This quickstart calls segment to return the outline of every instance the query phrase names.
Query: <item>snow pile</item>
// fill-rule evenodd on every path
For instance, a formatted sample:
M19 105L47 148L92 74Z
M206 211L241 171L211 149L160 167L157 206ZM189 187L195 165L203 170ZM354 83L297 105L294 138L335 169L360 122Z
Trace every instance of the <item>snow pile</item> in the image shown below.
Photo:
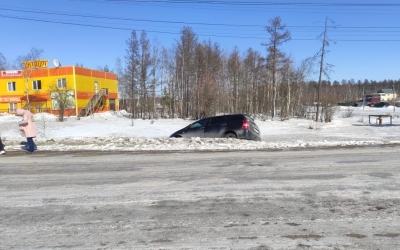
M69 150L126 151L171 151L242 150L265 150L351 146L374 146L394 144L400 144L400 114L393 107L383 108L351 108L340 108L331 123L317 123L311 120L303 119L293 119L286 121L256 120L261 132L262 142L218 138L212 139L203 139L197 138L183 139L169 138L170 134L193 122L193 120L171 119L144 120L140 119L131 120L125 111L101 113L79 119L75 117L66 117L65 122L59 122L56 116L45 113L35 114L35 119L38 130L38 136L35 140L39 150L65 151ZM0 131L3 142L6 146L6 150L20 150L26 139L20 136L17 123L21 118L3 112L0 116ZM384 118L384 125L375 125L375 117L371 117L371 125L369 121L369 115L378 115L381 114L389 114L393 116L391 125L388 117ZM343 112L349 112L349 109L353 112L350 117L344 117Z

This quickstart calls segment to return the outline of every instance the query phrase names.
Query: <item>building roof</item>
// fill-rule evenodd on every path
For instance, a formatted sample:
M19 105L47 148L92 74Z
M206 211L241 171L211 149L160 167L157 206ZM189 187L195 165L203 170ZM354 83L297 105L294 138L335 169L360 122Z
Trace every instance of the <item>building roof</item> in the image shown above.
M376 93L394 93L393 89L381 89Z

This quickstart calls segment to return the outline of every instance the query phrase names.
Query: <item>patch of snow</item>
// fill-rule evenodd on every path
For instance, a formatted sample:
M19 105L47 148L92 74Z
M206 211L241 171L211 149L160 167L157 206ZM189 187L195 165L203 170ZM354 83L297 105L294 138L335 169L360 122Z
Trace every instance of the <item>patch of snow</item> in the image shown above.
M34 118L38 129L38 135L34 142L38 145L38 150L66 151L71 150L124 151L177 151L188 150L192 151L211 150L258 150L308 148L352 146L375 146L393 144L400 144L400 112L391 106L383 108L359 107L339 107L331 123L321 123L310 120L293 118L287 121L255 120L260 129L262 141L258 142L252 141L218 138L212 139L208 138L204 139L196 138L185 139L169 138L169 135L193 122L193 120L173 119L134 119L133 124L126 111L100 113L78 119L77 117L66 117L65 122L59 122L56 116L45 113L34 114ZM3 142L6 146L6 150L20 150L26 139L20 136L17 123L21 118L5 113L0 113L0 131ZM375 117L371 117L371 125L369 121L369 115L378 115L391 114L393 117L391 125L388 117L384 118L384 125L375 125ZM351 110L352 116L345 118L343 114Z

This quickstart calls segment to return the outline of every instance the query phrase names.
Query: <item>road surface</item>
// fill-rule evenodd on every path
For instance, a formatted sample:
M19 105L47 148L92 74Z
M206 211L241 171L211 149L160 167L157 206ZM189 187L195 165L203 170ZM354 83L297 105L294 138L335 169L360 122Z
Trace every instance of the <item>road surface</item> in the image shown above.
M38 152L28 155L18 152L9 152L0 158L0 249L208 249L246 249L252 250L275 249L400 249L400 179L399 146L307 150L216 152L153 152L149 153L109 152Z

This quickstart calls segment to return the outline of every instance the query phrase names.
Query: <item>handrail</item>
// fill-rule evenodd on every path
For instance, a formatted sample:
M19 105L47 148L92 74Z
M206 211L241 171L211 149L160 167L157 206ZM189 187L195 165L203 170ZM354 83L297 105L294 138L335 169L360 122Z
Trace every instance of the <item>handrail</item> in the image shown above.
M81 109L78 115L78 117L88 116L89 114L93 113L100 102L104 97L108 96L108 89L102 88L99 92L93 95L86 106L86 107Z

